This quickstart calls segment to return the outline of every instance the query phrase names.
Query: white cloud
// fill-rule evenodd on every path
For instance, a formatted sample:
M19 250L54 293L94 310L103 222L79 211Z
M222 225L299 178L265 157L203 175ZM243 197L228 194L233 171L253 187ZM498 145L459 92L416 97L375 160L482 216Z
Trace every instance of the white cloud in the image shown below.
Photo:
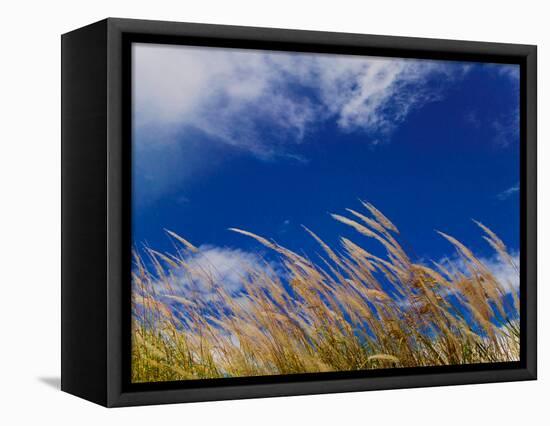
M189 296L191 291L199 292L206 300L214 294L212 283L222 286L231 294L235 294L243 290L243 284L250 271L258 271L266 269L262 266L261 259L255 254L246 252L238 249L234 249L210 246L201 246L198 253L188 255L185 259L186 267L172 271L174 278L171 283L177 295Z
M512 64L495 64L492 66L497 67L497 75L505 77L515 89L515 99L512 103L512 107L508 112L497 117L491 123L493 130L495 133L494 142L501 147L506 147L511 145L516 146L519 142L520 115L519 102L519 90L520 66Z
M359 130L371 132L388 131L404 120L411 109L436 98L440 93L429 92L424 86L428 79L436 74L444 79L465 71L464 65L441 62L401 59L295 53L269 52L234 49L223 49L147 44L136 44L133 49L134 59L134 79L135 119L137 127L153 127L174 126L198 129L227 143L248 149L260 156L270 156L278 154L272 140L264 142L259 128L268 123L277 139L300 143L311 128L320 121L333 117L341 128L348 131Z
M315 108L307 97L296 98L281 82L282 74L275 71L268 56L262 53L191 47L137 44L134 48L134 116L136 127L141 130L176 128L198 130L215 139L250 151L261 157L272 157L276 147L262 142L258 126L259 121L266 121L278 131L275 135L280 139L289 138L298 142L304 137L306 129L315 119Z
M515 195L519 192L519 183L518 183L513 186L497 194L497 198L502 201L506 200Z
M519 142L519 126L520 122L519 111L519 107L515 107L512 111L493 120L491 125L495 134L494 141L499 147L506 147L512 145L517 146Z
M515 290L518 290L520 286L519 265L519 253L512 254L513 265L508 262L504 262L501 258L495 257L487 259L482 259L483 262L495 276L498 281L503 284L505 288L511 288Z
M245 290L245 283L250 282L250 277L259 274L265 274L272 278L285 276L285 272L278 263L268 262L258 254L232 248L202 245L196 253L181 254L185 263L185 267L181 266L166 265L167 269L166 273L169 278L165 280L158 280L154 282L155 292L165 303L180 303L185 300L202 306L209 302L220 301L216 288L222 288L244 307L248 303Z
M516 83L519 82L520 74L520 66L517 64L501 64L497 65L499 74L508 77L511 81Z
M477 259L487 267L501 285L506 289L512 290L510 289L518 290L520 285L519 266L519 252L515 252L510 254L511 262L504 260L497 255L490 257L481 257ZM469 269L466 266L463 259L459 258L446 258L439 262L438 262L446 267L449 271L457 271L467 276L471 274Z
M201 246L198 254L191 257L188 261L188 267L192 269L202 270L211 275L213 280L222 286L231 293L239 291L243 289L243 281L247 276L249 271L256 271L264 269L258 256L238 249L234 249L206 246ZM207 285L203 282L203 286Z
M148 202L170 191L187 191L186 185L192 178L215 169L218 161L225 161L226 154L215 146L231 147L264 160L287 160L305 167L309 160L296 152L296 147L324 122L332 119L343 132L364 132L366 143L377 144L402 122L412 110L438 98L447 82L467 71L468 67L462 64L437 61L277 52L148 44L133 45L133 112L136 189L134 200ZM219 144L204 144L205 137Z

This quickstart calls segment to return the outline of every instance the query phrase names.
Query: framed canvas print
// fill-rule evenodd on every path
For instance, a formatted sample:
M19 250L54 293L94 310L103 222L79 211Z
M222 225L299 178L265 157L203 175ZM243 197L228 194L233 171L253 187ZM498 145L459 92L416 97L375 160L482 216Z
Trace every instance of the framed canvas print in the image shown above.
M62 390L107 406L116 406L536 379L536 46L115 19L107 19L62 36Z

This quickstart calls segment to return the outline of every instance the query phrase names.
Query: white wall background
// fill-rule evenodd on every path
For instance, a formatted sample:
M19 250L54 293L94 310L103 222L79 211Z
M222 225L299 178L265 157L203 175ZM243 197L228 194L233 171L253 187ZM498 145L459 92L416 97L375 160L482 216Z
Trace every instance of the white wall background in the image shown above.
M2 112L0 150L0 361L0 423L8 425L35 422L92 425L125 424L142 425L175 424L267 425L296 424L332 425L363 424L443 425L495 424L499 425L542 424L542 416L548 417L549 372L548 368L550 299L546 285L550 277L550 222L550 201L545 189L550 181L550 153L547 143L550 102L546 77L550 75L548 15L544 2L535 0L511 1L460 0L451 2L419 0L350 1L247 0L148 1L122 0L56 1L3 2L0 7L1 25L0 103ZM538 44L539 51L539 381L533 382L237 401L107 410L58 391L60 344L60 34L108 16L349 32Z

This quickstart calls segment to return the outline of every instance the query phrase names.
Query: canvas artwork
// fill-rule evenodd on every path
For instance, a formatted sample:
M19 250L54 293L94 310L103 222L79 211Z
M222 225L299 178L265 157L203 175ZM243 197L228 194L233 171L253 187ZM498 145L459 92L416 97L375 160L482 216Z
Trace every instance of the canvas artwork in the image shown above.
M520 65L245 49L133 42L131 48L131 170L132 273L131 382L144 383L500 363L520 360L519 294L520 270Z

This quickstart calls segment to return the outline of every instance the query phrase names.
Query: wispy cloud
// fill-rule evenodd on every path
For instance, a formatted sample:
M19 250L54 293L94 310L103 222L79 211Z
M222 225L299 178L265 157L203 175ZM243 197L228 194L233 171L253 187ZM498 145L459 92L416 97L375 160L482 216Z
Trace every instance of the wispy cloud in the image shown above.
M519 108L515 108L514 110L493 120L491 124L495 134L494 141L498 146L505 147L512 145L517 145L519 142Z
M364 132L366 143L374 143L387 136L406 119L411 111L439 98L448 82L469 71L466 65L436 61L295 53L146 44L134 44L133 49L133 107L134 139L139 175L151 177L146 185L140 185L140 191L148 187L153 194L164 191L170 186L179 185L187 176L196 174L189 169L203 169L196 159L206 157L200 150L198 141L206 138L266 160L283 159L307 166L308 160L296 153L296 147L323 123L329 120L334 121L342 132ZM152 169L151 153L164 158L162 170ZM187 158L185 164L173 164L182 158Z
M500 64L498 65L497 65L499 74L507 77L514 82L519 82L520 74L520 66L516 64Z
M270 273L278 268L274 265L270 266L256 254L237 249L205 245L200 247L197 253L189 254L184 257L186 268L171 268L171 276L170 287L165 283L158 281L157 288L160 292L165 291L173 296L182 297L191 297L200 294L204 301L216 298L216 292L213 285L222 286L230 294L237 296L244 290L244 283L249 275L250 271Z
M188 127L196 128L227 143L248 149L259 155L274 155L273 139L266 143L263 137L266 123L274 129L273 136L299 144L318 121L335 118L339 127L346 131L387 132L403 121L411 110L437 98L441 94L436 90L427 90L425 84L432 76L447 77L465 72L466 67L442 62L383 58L371 58L348 56L270 52L143 44L135 44L134 49L134 79L135 119L138 127L150 125Z
M500 283L506 288L517 290L519 289L520 285L519 265L520 265L519 253L512 254L512 260L513 264L504 261L497 256L486 259L482 259L482 261L489 269Z
M518 290L520 286L519 263L519 252L512 252L510 256L510 261L505 261L497 255L490 257L481 257L477 259L493 274L496 279L505 289L511 290ZM466 265L463 259L456 257L451 258L446 258L438 262L451 271L457 271L467 276L471 276L471 271Z
M487 127L492 133L492 143L496 146L502 148L516 145L519 141L519 124L520 119L519 108L519 84L520 72L519 65L509 64L485 64L483 67L490 75L492 79L497 79L505 85L501 86L506 89L506 93L512 95L507 104L508 108L502 112L502 108L495 109L500 112L495 112L494 108L486 110L482 109L473 109L466 112L464 116L465 122L474 129L484 131Z
M505 147L519 143L519 127L520 121L519 98L519 90L520 66L512 64L501 64L493 66L497 67L497 75L502 76L509 80L511 84L515 89L516 93L516 100L512 103L512 107L509 112L494 119L492 123L492 127L495 133L494 142L501 147Z
M481 128L482 122L477 111L471 110L466 113L464 117L465 122L469 125L477 129Z
M513 196L515 196L518 192L519 194L519 182L511 187L497 194L497 198L502 201L506 200Z
M492 134L492 142L496 147L505 148L511 146L516 146L519 142L519 119L519 108L515 104L512 110L506 113L501 113L497 115L489 113L489 114L474 110L468 111L464 116L464 120L467 125L474 129L483 131L487 128Z

